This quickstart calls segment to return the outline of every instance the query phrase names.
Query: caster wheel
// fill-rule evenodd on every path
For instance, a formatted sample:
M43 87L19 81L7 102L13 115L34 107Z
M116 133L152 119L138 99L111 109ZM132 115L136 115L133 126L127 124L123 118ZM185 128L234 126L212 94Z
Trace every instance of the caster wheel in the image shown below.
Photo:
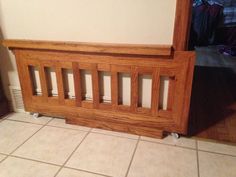
M35 120L36 119L39 117L39 113L33 113L32 116Z
M179 139L180 137L181 136L177 133L171 133L171 136L175 138L175 139Z

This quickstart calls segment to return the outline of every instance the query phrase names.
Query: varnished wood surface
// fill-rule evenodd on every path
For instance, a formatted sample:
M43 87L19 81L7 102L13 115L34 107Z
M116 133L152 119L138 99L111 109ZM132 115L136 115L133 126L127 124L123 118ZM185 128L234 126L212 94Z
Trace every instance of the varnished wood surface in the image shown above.
M115 52L108 46L97 45L105 49L99 53L92 53L77 51L71 51L71 44L63 43L58 43L25 41L18 46L8 40L4 42L14 53L16 58L26 111L65 117L68 122L83 125L88 125L92 127L108 128L113 130L122 131L153 137L161 137L162 131L175 132L183 134L187 133L188 114L192 83L193 68L195 57L193 52L188 52L180 51L172 53L167 59L165 55L158 55L149 57L150 51L145 51L146 53L139 54L135 47L129 51L135 50L135 53L129 52L128 55L118 55L120 51L119 46L114 48ZM143 107L138 104L139 96L139 90L138 77L143 74L148 74L152 76L152 92L151 108L147 108ZM131 105L121 105L118 101L118 80L117 75L122 72L129 73L131 77ZM169 96L172 97L167 110L158 107L158 103L160 88L160 78L162 76L174 78L171 87ZM100 100L99 71L111 72L111 86L113 90L111 92L111 103L104 103ZM90 70L92 79L92 89L93 101L83 100L81 93L81 85L80 70ZM70 99L65 96L65 91L62 73L62 69L71 69L74 75L75 91L76 99ZM49 88L47 81L45 67L55 68L58 91L58 96L51 97L48 90ZM29 69L31 66L39 68L40 81L42 88L42 96L36 95L34 89L33 83ZM53 48L54 44L60 46L60 50ZM80 48L80 45L74 44L76 49ZM107 51L113 52L107 56Z
M173 46L174 50L181 51L187 50L188 46L188 42L190 29L191 19L192 13L191 15L192 9L192 0L177 0L176 8L175 21L174 31L173 42Z
M41 41L21 40L5 40L2 42L4 46L11 48L26 49L35 49L40 50L38 49L47 50L65 51L76 52L84 52L99 53L120 54L126 54L147 55L148 55L170 56L172 51L172 46L170 45L153 45L123 44L119 44L91 43L87 43L65 42Z

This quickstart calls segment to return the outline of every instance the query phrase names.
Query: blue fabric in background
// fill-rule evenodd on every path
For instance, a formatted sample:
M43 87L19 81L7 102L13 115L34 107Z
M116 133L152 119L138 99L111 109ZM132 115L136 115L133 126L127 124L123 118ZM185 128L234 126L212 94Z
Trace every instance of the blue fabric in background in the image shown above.
M221 6L225 5L224 4L223 0L194 0L193 3L193 7L195 7L201 5L205 3L208 3L210 5L216 4Z
M211 5L213 4L217 4L225 7L236 7L236 0L194 0L193 2L193 6L198 6L202 4L207 2L208 3Z
M236 0L193 0L193 7L196 8L199 6L204 5L218 5L223 7L223 19L221 21L221 25L222 27L227 26L236 26Z

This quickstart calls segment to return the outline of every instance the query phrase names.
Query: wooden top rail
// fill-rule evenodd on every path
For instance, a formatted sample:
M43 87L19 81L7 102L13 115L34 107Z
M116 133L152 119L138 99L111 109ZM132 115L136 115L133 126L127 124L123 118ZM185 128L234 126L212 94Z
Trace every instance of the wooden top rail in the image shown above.
M86 43L66 42L62 42L44 41L22 40L3 40L2 44L6 47L10 48L11 49L17 48L18 49L33 49L46 50L63 51L80 52L97 53L118 54L139 55L149 55L166 56L170 56L172 51L172 46L170 45L153 45L121 44L96 43Z

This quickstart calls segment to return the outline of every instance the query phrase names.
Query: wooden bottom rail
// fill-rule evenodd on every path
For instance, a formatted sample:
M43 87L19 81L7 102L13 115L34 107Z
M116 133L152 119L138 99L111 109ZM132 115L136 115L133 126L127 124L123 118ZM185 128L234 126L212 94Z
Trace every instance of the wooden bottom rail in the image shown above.
M193 52L183 52L185 51L172 52L170 46L123 46L91 44L77 44L35 41L11 41L3 42L8 47L13 50L16 57L17 66L22 90L24 103L26 111L65 117L67 123L131 133L139 135L162 138L164 131L186 134L188 122L188 116L191 92L195 56ZM130 105L124 105L120 100L119 85L119 74L123 73L130 75ZM139 79L145 75L151 78L150 92L150 107L140 104L140 83ZM109 73L110 79L110 102L103 102L103 95L101 95L100 74L103 72ZM92 94L90 100L86 100L86 95L83 90L82 71L88 71L91 75L91 90ZM63 74L65 70L71 70L72 77L74 96L69 95L68 91L69 85L65 85L65 79ZM161 83L163 78L167 78L169 84L165 95L167 102L165 107L160 102L161 96ZM53 83L52 78L48 76L48 71L55 71L55 83ZM31 71L37 69L37 78Z
M161 130L154 128L137 126L126 124L119 123L115 123L110 121L103 121L91 119L84 118L78 117L72 118L71 116L70 118L66 118L66 123L78 125L91 127L92 128L100 128L106 130L123 132L138 135L146 136L156 138L162 138L163 136L163 130Z

